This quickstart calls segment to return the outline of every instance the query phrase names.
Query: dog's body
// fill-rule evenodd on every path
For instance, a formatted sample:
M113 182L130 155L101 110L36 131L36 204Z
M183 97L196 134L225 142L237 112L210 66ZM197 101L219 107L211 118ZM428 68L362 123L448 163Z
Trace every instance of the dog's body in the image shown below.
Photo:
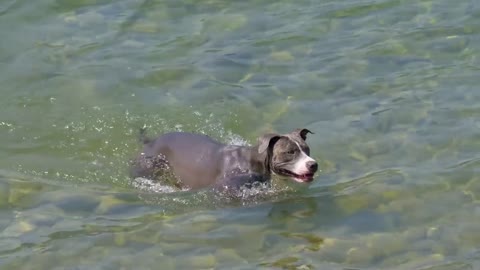
M264 182L269 181L272 174L291 178L298 182L312 182L314 174L317 170L317 163L309 156L309 148L305 141L307 133L311 132L306 129L298 129L291 133L282 135L276 134L266 134L258 139L258 144L254 146L246 146L226 145L218 142L205 135L182 132L167 133L155 139L150 139L145 136L145 129L141 133L141 139L144 145L142 153L135 159L131 172L131 177L143 177L153 179L161 178L170 173L174 175L175 186L188 189L197 189L212 186L223 189L236 189L244 185L256 182Z

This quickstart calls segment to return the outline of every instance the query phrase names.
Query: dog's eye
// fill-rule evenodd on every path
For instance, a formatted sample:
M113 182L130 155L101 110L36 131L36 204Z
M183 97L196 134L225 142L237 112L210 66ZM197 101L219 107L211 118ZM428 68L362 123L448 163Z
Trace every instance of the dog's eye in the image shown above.
M287 154L291 155L295 154L295 151L294 150L290 150L286 152L288 153Z

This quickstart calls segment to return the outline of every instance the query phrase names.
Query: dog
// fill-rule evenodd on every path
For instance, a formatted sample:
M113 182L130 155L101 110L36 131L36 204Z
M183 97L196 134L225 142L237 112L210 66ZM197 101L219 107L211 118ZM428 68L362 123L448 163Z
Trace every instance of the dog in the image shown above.
M143 151L134 158L130 173L133 178L141 177L154 180L159 179L173 181L173 185L181 189L194 190L209 187L213 187L218 190L238 189L244 186L248 186L258 182L262 183L270 181L272 175L290 179L300 183L311 183L318 168L318 163L310 156L310 149L306 142L307 134L312 132L307 129L297 129L287 134L268 133L260 136L254 146L225 145L205 135L185 132L170 132L153 139L146 136L146 129L142 128L139 138L143 146Z

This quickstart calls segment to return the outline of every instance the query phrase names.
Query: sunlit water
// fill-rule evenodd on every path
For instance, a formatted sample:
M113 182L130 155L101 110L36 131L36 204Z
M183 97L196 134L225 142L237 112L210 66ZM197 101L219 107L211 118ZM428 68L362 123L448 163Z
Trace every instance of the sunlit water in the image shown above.
M401 269L480 269L480 91L478 85L480 42L480 2L471 0L403 1L388 0L366 1L232 1L42 0L34 1L0 0L0 265L2 269ZM183 191L145 179L128 179L128 162L141 149L137 139L138 128L145 126L152 135L174 130L204 133L224 143L250 145L262 132L288 132L301 126L312 130L307 142L322 171L308 187L278 180L271 185L243 191L237 199L206 191Z

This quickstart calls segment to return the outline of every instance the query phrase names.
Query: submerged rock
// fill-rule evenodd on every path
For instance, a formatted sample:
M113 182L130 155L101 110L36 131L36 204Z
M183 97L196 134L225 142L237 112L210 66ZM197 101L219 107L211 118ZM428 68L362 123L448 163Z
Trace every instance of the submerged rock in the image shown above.
M116 196L112 195L105 195L100 197L100 201L97 207L95 212L99 214L105 214L114 211L115 209L116 208L124 206L128 206L126 202L117 198Z
M237 266L248 263L247 260L243 258L237 253L235 249L227 248L225 249L218 249L215 254L215 256L222 267L228 267Z
M6 207L9 203L9 201L10 185L6 182L0 182L0 208Z
M8 203L9 203L15 206L20 206L25 202L24 199L31 198L32 194L40 191L43 189L43 185L40 183L36 182L16 181L11 181L9 187L8 199Z
M73 194L75 195L65 193L55 192L56 193L51 193L47 200L51 202L56 206L61 209L66 213L82 213L80 212L88 213L92 213L99 203L99 201L97 197L93 195L89 194Z
M370 250L364 247L354 247L350 249L347 252L346 262L351 265L359 266L362 265L366 265L370 264L373 260L374 256Z
M270 56L273 60L281 62L289 62L295 60L295 58L290 52L286 51L279 51L275 52L272 52Z
M211 254L205 254L203 255L181 256L179 260L178 256L175 264L177 269L211 269L215 267L216 267L217 263L216 258Z
M26 233L28 233L36 229L35 225L29 222L24 220L19 220L21 221L16 221L14 222L9 226L3 230L3 235L7 237L19 237Z

